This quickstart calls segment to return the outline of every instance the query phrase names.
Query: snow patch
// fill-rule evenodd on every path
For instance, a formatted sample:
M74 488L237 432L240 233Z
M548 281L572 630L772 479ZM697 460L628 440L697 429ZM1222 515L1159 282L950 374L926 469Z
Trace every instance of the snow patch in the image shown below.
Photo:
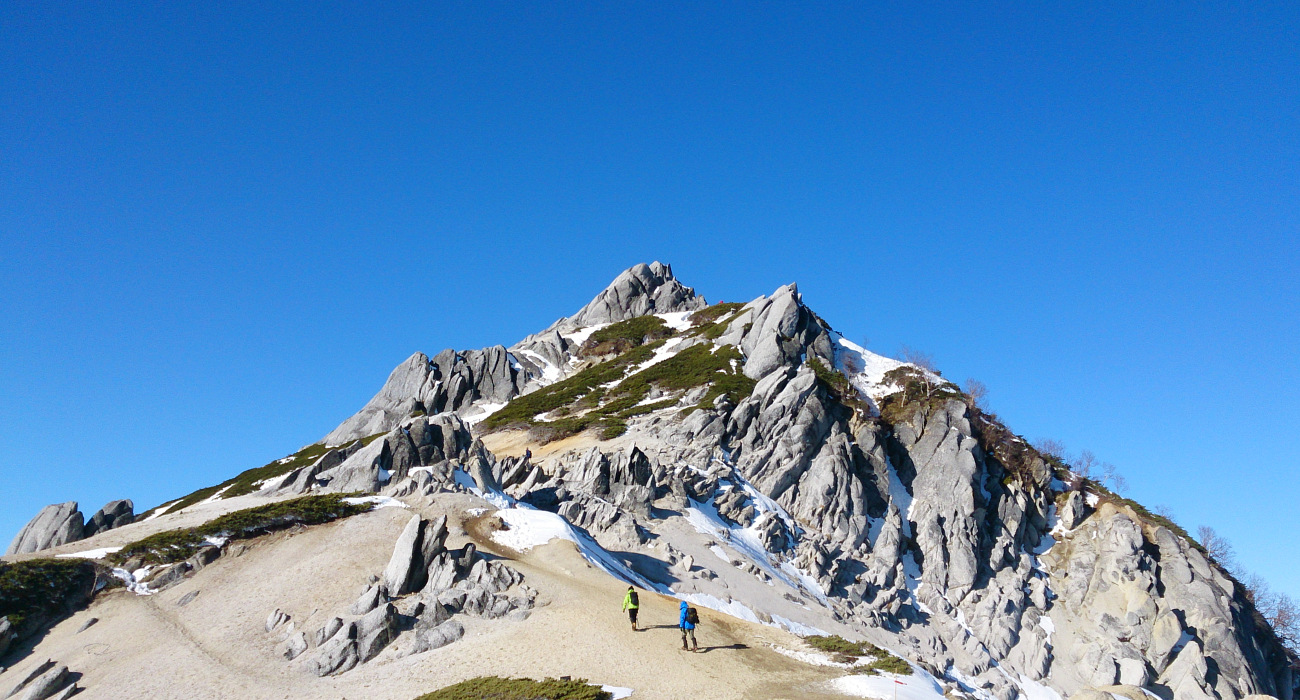
M693 327L688 317L695 313L694 311L685 311L683 312L677 312L661 314L655 314L656 317L661 319L668 327L675 331L683 331Z
M611 694L611 700L623 700L629 697L633 694L633 689L606 685L602 685L601 689L606 692Z
M606 327L611 324L597 324L592 326L580 328L571 333L567 334L561 333L561 336L571 343L577 346L581 346L592 334L601 329Z
M476 425L484 420L508 404L504 402L500 403L487 403L479 404L481 412L472 416L467 416L463 417L464 422L470 426Z
M896 697L900 700L944 700L943 688L933 677L920 671L913 665L914 675L902 676L890 673L881 673L875 676L857 675L843 677L830 682L830 685L840 692L857 697L885 700Z
M828 636L829 633L819 628L803 624L778 615L770 615L773 621L790 632L800 636Z
M366 496L364 497L351 497L342 499L344 503L355 505L370 503L375 504L373 509L389 507L409 508L406 504L394 498L386 496Z
M150 515L141 522L147 522L157 518L164 514L177 503L179 503L179 499L177 500L159 507Z
M525 551L557 539L576 542L571 525L557 514L546 511L517 508L497 510L496 514L508 528L494 531L491 536L494 541L516 551Z
M771 648L778 653L783 655L811 665L845 668L849 668L850 664L835 662L828 655L816 652L789 649L776 645L771 645Z
M1061 695L1049 687L1041 683L1035 681L1023 674L1019 674L1019 682L1020 688L1026 700L1063 700Z
M541 369L542 373L541 381L543 385L548 385L560 379L562 373L560 369L551 363L545 358L539 354L530 350L522 349L516 349L515 351L524 356L535 364Z
M115 547L107 547L79 552L60 554L56 555L57 558L101 559L109 555L119 551L124 547L119 546Z

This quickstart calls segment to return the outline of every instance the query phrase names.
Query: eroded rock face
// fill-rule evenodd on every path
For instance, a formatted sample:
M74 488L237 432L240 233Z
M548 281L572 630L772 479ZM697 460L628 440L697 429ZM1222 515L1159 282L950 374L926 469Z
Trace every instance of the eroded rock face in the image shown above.
M30 553L40 551L82 539L84 534L84 517L75 501L45 506L18 534L7 549L6 555Z
M393 370L384 386L361 411L347 420L323 439L326 444L337 445L376 434L389 432L417 413L433 415L445 412L461 412L471 408L474 402L504 403L519 394L528 377L520 373L507 350L500 345L480 350L458 351L447 349L430 358L419 351Z
M368 448L348 447L285 479L279 488L363 490L414 496L456 486L452 470L463 468L481 491L501 491L564 517L613 551L645 545L652 521L670 511L714 508L723 520L756 535L773 561L799 570L794 599L826 605L837 621L937 670L950 669L990 697L1013 700L1039 681L1066 696L1104 689L1145 687L1165 697L1237 699L1256 692L1287 698L1292 681L1277 648L1261 634L1231 581L1182 538L1123 509L1072 489L1041 459L1017 460L979 432L990 427L961 400L927 399L881 417L875 394L828 385L824 369L837 367L845 346L789 285L729 313L714 342L740 348L744 374L757 382L752 394L731 404L724 396L694 412L629 419L630 437L552 459L544 469L525 457L497 459L476 440L461 415L477 421L483 408L574 372L574 330L646 314L700 309L705 303L658 264L631 268L581 311L513 347L413 356L394 371L379 395L327 438L333 444L382 433ZM436 649L465 633L455 616L523 618L533 604L513 569L481 558L472 547L446 552L433 524L415 517L399 539L382 584L366 591L351 613L386 618L387 592L395 596L415 634L408 650ZM386 624L358 631L359 622L334 619L317 633L313 667L334 674L372 657L393 639ZM718 578L669 545L662 548L673 576ZM697 386L680 403L691 407L706 394ZM768 574L740 561L736 566L761 578Z
M84 528L84 536L88 538L94 535L132 522L134 518L133 502L128 499L111 501L94 514Z
M706 305L705 299L696 296L693 289L681 285L674 277L670 266L655 262L649 265L639 264L623 272L601 293L568 320L573 326L588 326L617 322L644 315L698 310Z

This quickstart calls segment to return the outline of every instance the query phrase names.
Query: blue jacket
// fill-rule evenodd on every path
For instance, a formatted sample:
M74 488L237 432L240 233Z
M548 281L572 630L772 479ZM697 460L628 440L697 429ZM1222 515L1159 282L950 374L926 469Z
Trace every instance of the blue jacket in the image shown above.
M680 605L679 627L683 629L694 629L696 626L687 621L687 615L688 605L684 600Z

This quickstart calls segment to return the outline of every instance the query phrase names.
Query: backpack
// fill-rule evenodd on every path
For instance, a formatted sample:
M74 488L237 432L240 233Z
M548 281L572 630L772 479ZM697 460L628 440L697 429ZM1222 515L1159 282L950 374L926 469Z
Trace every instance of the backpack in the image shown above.
M688 607L686 614L686 620L688 624L695 625L699 623L699 619L697 609L693 607Z
M639 607L639 597L637 591L630 591L629 593L630 607Z

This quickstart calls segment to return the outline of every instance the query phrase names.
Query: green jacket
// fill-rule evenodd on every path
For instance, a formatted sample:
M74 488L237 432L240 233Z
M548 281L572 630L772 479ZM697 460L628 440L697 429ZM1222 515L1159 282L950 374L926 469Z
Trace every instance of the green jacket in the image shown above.
M639 608L639 603L633 602L633 591L629 590L625 596L622 609L624 611L631 609L635 609Z

